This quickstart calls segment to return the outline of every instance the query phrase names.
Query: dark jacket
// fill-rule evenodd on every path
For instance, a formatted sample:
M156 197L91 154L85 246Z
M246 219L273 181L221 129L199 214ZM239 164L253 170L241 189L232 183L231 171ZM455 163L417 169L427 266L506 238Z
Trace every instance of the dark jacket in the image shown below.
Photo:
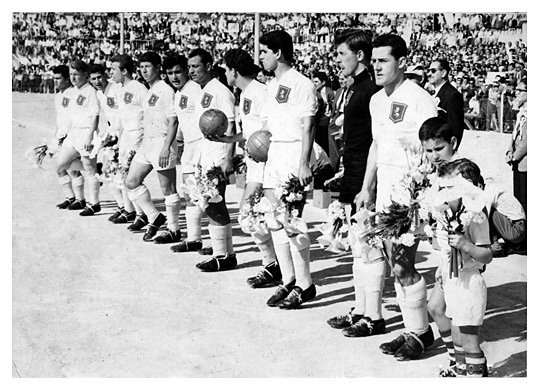
M438 116L444 119L449 123L458 142L457 145L460 145L463 135L465 125L464 122L464 103L462 94L448 82L445 82L436 95L436 99L438 107Z

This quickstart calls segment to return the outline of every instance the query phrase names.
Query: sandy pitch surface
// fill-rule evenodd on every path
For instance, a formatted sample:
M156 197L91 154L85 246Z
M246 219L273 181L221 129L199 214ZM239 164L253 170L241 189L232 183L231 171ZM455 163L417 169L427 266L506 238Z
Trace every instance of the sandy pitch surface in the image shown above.
M252 290L244 281L258 271L261 258L250 238L234 225L234 241L239 263L236 269L220 273L201 273L194 267L203 257L197 254L178 254L170 251L169 246L142 242L142 234L128 232L125 225L113 225L106 219L114 210L112 195L105 185L101 191L103 210L97 216L82 218L75 212L59 210L54 207L63 197L54 172L54 161L46 161L43 170L34 170L24 158L24 151L54 135L54 107L52 95L13 93L12 130L12 373L14 378L73 377L233 377L256 378L274 377L319 378L350 377L393 378L398 377L421 378L437 377L439 366L447 366L447 358L439 338L417 361L400 362L378 351L379 344L391 340L403 331L402 317L399 311L391 277L386 279L382 313L388 325L386 334L360 339L346 337L326 324L327 318L347 312L354 303L351 257L333 254L320 249L315 239L320 235L313 226L325 221L325 211L308 204L305 211L312 243L312 275L317 288L317 298L293 312L267 307L265 303L274 288ZM492 377L527 376L527 256L512 255L506 258L494 259L484 275L488 288L488 305L482 333L482 347L492 368ZM511 190L511 171L503 160L509 134L466 131L461 149L461 156L471 157L480 165L487 181ZM417 264L431 292L438 254L421 242ZM227 204L236 219L241 189L231 184L227 190ZM159 209L165 209L155 173L151 173L146 182ZM205 222L202 237L209 243ZM185 233L185 219L181 214L181 227ZM430 323L437 337L436 324Z

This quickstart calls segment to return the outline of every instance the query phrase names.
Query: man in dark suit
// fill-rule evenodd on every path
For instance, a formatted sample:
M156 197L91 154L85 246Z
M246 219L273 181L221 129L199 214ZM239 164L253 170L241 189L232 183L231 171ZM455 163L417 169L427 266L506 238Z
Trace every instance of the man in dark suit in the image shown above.
M318 110L315 117L316 125L316 129L315 142L329 155L330 151L329 146L328 129L333 102L335 95L333 90L328 86L329 82L327 74L323 72L314 72L312 80L317 90Z
M448 82L448 78L450 71L450 66L448 61L444 59L439 59L432 62L428 70L428 81L434 87L435 91L434 95L438 106L438 116L446 120L452 128L454 136L457 138L457 149L462 139L464 130L464 102L462 94Z

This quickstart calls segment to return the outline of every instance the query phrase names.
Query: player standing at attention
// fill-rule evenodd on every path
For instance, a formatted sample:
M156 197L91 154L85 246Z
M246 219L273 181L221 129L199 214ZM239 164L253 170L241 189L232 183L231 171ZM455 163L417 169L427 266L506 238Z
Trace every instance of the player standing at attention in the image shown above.
M225 142L241 142L249 139L252 133L263 128L261 115L267 94L266 85L254 79L259 70L252 58L247 52L241 49L231 49L225 53L223 65L228 84L241 90L239 108L242 131L233 136L223 137L217 140ZM263 256L262 263L263 267L256 276L248 278L247 282L251 287L256 288L281 280L281 273L276 257L271 234L265 234L253 231L252 237ZM241 211L248 197L262 188L265 163L255 161L246 154L245 161L247 167L246 186L239 207Z
M70 125L69 104L74 103L70 97L69 92L73 90L69 75L69 67L65 65L58 65L53 70L54 87L59 91L55 96L56 122L56 127L55 138L57 139L59 147L61 147L68 133ZM77 200L84 201L84 178L79 170L74 170L72 165L78 165L82 170L82 165L80 159L75 159L67 172L68 174L59 178L59 181L66 196L66 200L56 205L60 209L66 209Z
M189 79L187 58L182 55L172 54L165 59L164 65L168 79L176 90L174 109L178 118L178 131L183 138L184 147L181 159L181 169L184 184L188 178L195 176L196 166L200 160L201 148L203 137L198 124L195 108L200 96L201 89L199 84ZM184 191L184 197L186 201L185 214L187 229L187 238L176 245L170 247L172 251L177 252L197 251L202 249L201 230L201 224L202 210L192 202L187 191Z
M58 154L57 163L57 174L62 184L69 183L67 171L73 161L80 157L86 174L85 180L89 188L89 202L87 206L83 196L67 207L71 210L85 209L79 215L84 216L90 216L101 210L99 199L100 182L96 177L97 170L96 163L97 158L93 152L94 146L94 134L96 133L99 120L99 103L95 89L88 83L88 66L84 61L77 60L70 62L70 78L74 89L69 93L70 97L69 108L70 124L67 137ZM78 187L78 182L74 185Z
M118 113L117 90L120 85L109 82L105 68L100 64L91 64L89 68L90 83L97 91L97 97L100 103L100 109L105 115L107 124L107 128L105 132L99 132L100 139L104 141L109 137L113 137L117 138L119 134L119 122ZM124 209L124 204L121 190L115 183L111 183L110 187L118 207L115 213L109 217L109 221L113 222L118 217L119 217Z
M143 84L137 81L132 78L135 69L134 60L128 55L122 54L113 57L111 60L112 64L112 80L120 86L117 90L118 114L120 130L119 138L118 142L119 146L119 161L121 166L125 167L130 153L136 152L142 143L143 135L143 103L146 97L148 90ZM121 187L124 209L121 214L112 221L116 224L121 224L130 222L134 220L134 222L128 226L128 230L138 231L148 224L147 216L136 202L132 202L129 198L125 183L121 183Z
M396 185L409 170L407 152L421 147L417 133L420 127L426 119L437 116L437 108L434 99L424 90L412 81L405 79L407 49L405 41L401 37L391 34L382 34L373 41L372 65L374 69L376 84L384 87L371 98L369 109L371 113L373 140L369 150L366 173L361 192L355 198L356 208L367 207L376 199L376 211L381 211L390 205L392 200L406 204L409 199L408 191ZM395 278L395 290L406 330L405 334L388 343L379 346L383 353L390 354L400 361L415 359L434 341L433 332L428 322L427 307L427 287L424 279L415 268L415 257L419 241L409 248L400 247L388 241L384 243Z
M196 112L195 119L197 123L204 112L209 109L218 109L226 115L228 122L227 135L235 135L235 117L234 96L230 90L216 78L213 77L212 63L213 59L210 53L198 47L190 52L188 58L189 72L192 80L200 85L201 93L195 108ZM209 231L213 252L212 257L196 265L201 271L212 272L232 269L237 265L237 261L233 246L232 235L232 227L229 212L226 205L225 197L226 183L222 182L219 185L219 193L222 198L221 202L209 204L205 211L209 219ZM199 165L205 170L215 166L221 168L225 176L233 172L232 162L235 144L228 144L213 142L203 137L200 145L201 149Z
M132 161L125 183L131 200L139 205L150 221L146 232L143 237L143 241L152 241L160 226L167 222L167 229L165 233L155 238L154 243L161 243L176 242L180 240L179 218L180 204L180 198L176 189L176 174L177 144L176 140L177 124L177 118L174 109L174 90L162 80L160 75L161 57L155 52L149 51L142 54L139 59L141 74L150 87L143 104L143 121L144 133L143 140ZM152 201L150 193L143 181L153 168L156 168L162 192L165 197L166 217L158 211Z
M292 68L293 54L293 42L291 36L284 31L276 30L263 35L260 39L260 59L265 70L275 72L275 77L267 84L267 97L262 115L263 129L272 132L272 138L264 173L263 187L267 198L276 206L278 200L273 190L288 181L291 175L296 176L303 187L309 186L313 178L311 169L313 144L315 133L315 115L317 108L316 89L312 81ZM316 295L316 288L311 279L310 266L310 240L308 234L302 233L289 237L285 229L281 228L271 232L275 250L282 274L283 286L279 286L267 303L270 306L277 306L283 309L297 309L302 303L313 299Z

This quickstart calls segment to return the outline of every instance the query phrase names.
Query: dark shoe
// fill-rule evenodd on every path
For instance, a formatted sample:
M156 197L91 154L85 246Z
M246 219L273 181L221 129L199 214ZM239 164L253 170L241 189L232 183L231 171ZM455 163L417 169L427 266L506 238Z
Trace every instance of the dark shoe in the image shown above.
M228 270L233 269L237 264L237 259L235 253L234 255L220 256L213 257L200 263L196 264L197 268L204 272L214 272Z
M296 280L294 280L288 284L283 286L279 286L277 289L267 302L267 305L271 307L276 307L278 303L279 303L287 297L295 285Z
M68 210L82 210L86 207L86 203L84 199L82 200L75 200L72 204L67 207Z
M154 243L159 244L165 244L179 242L181 239L181 232L179 229L176 231L172 231L168 228L164 233L154 238Z
M161 225L162 225L166 222L166 218L163 214L159 213L158 215L152 223L148 224L148 227L146 232L143 237L143 241L147 242L152 241L152 240L157 233L157 232Z
M431 327L429 326L428 330L419 336L412 332L405 334L406 342L395 352L394 356L397 360L402 361L417 359L424 350L429 346L433 344L434 340L434 336Z
M258 288L264 286L277 283L281 281L282 277L279 265L276 260L262 268L256 276L248 278L247 282L251 288Z
M294 287L287 297L276 305L280 308L288 310L295 309L299 308L303 302L310 301L316 297L316 289L314 284L311 284L306 290L302 290L299 286Z
M120 216L113 220L114 225L115 224L123 224L135 221L137 216L136 215L136 211L128 212L124 210L121 214Z
M494 258L506 257L508 254L508 249L505 243L501 243L500 241L496 240L491 245L491 250Z
M62 209L67 209L68 207L69 206L75 202L75 198L69 198L56 205L57 208Z
M398 337L391 341L380 345L379 348L384 354L394 355L405 342L406 341L404 333L398 336Z
M186 252L197 251L201 249L202 249L202 240L192 241L183 240L178 243L178 244L171 247L169 248L174 252Z
M198 250L198 252L200 255L209 256L213 255L213 251L212 247L205 247Z
M97 204L90 205L90 204L80 213L78 214L81 216L91 216L100 211L101 211L101 208L99 203L95 203Z
M351 326L342 330L344 336L349 337L364 337L381 334L385 333L386 324L384 318L374 321L370 318L365 316L363 318Z
M111 215L108 219L108 221L112 222L121 215L124 210L124 208L118 208L115 213Z
M332 328L338 329L342 329L347 328L353 325L361 319L363 315L352 314L354 308L351 308L350 312L346 315L342 315L330 318L327 322Z
M130 225L129 225L127 229L131 231L139 231L148 224L148 220L146 214L141 214L143 215L137 215L134 222Z

